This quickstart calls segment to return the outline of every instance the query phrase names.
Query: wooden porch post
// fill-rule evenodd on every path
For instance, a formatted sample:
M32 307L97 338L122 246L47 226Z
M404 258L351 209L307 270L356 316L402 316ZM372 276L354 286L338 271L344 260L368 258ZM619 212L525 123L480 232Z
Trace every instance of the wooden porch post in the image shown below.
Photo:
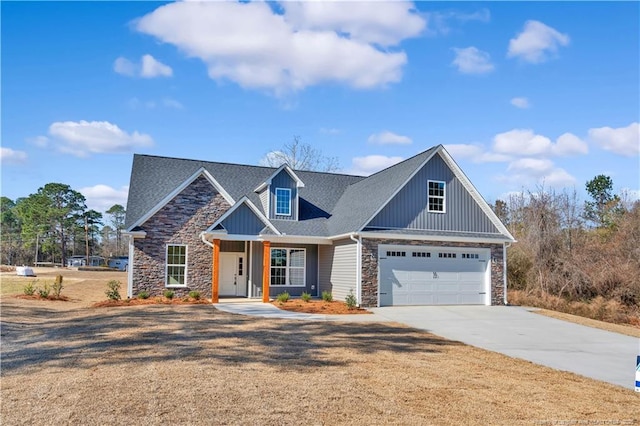
M263 297L262 299L264 303L268 303L270 299L269 296L270 270L270 241L263 241L263 268L262 287Z
M212 252L213 250L212 261L212 303L218 303L219 299L219 269L220 247L220 240L214 238Z

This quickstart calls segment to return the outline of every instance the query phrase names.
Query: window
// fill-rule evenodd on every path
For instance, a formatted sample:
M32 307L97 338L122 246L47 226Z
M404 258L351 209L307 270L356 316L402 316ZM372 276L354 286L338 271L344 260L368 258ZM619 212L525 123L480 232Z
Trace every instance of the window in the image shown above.
M402 251L387 251L387 256L390 257L406 257L406 252Z
M271 248L271 263L270 282L271 286L293 286L304 287L306 274L305 265L306 252L305 249L285 248Z
M479 254L475 253L462 253L462 258L465 259L479 259Z
M167 245L166 264L166 279L165 286L186 286L187 270L187 245Z
M276 188L275 192L276 198L276 215L282 215L291 216L291 189L285 188Z
M456 253L444 252L440 252L439 254L438 252L438 257L441 258L456 258L457 256L457 254Z
M428 180L428 212L438 212L445 213L445 182L438 181L434 181Z
M418 252L414 251L413 253L412 251L412 256L415 257L429 258L431 257L431 253L429 252Z

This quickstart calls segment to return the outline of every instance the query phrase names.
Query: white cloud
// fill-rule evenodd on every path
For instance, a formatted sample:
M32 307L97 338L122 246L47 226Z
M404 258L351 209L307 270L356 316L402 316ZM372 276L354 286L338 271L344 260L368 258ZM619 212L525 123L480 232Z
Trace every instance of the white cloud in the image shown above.
M320 127L320 132L324 134L334 135L342 133L341 132L341 130L337 128L328 128L322 127L321 129Z
M452 155L454 159L461 158L469 158L475 163L500 162L512 161L512 156L486 151L484 147L480 145L466 144L450 144L445 146L446 150Z
M521 109L526 109L530 107L530 104L528 98L524 97L515 97L511 99L510 103L514 106Z
M121 129L117 125L104 121L96 121L88 122L83 120L78 122L69 121L65 122L53 122L49 128L49 134L56 139L55 144L60 151L82 157L86 156L91 153L115 153L130 152L133 148L149 147L153 145L153 139L148 135L135 131L131 134Z
M397 156L370 155L363 157L356 157L352 159L352 166L350 173L357 175L363 175L367 176L391 166L403 160L404 158Z
M406 136L401 135L388 131L384 131L379 133L370 135L368 138L368 142L372 144L386 145L387 144L412 144L412 139Z
M451 29L451 23L455 21L463 24L468 22L475 21L486 23L490 21L490 11L485 8L471 13L466 13L457 11L439 12L429 12L423 13L427 20L427 28L425 32L431 35L446 34L450 33Z
M27 161L27 156L26 152L5 147L0 147L0 163L4 165L14 164L21 164Z
M419 35L424 29L426 24L423 18L416 13L412 3L404 2L378 2L373 5L367 2L308 1L306 2L283 2L284 14L285 21L298 30L321 31L332 31L348 35L350 39L387 46L393 46L398 44L404 39Z
M495 67L490 60L490 55L486 52L480 50L472 46L465 48L453 48L456 56L452 63L454 65L458 68L458 71L464 74L481 74L493 71Z
M588 129L589 139L604 149L622 155L632 157L640 154L640 126L638 122L635 122L626 127L617 128L605 127Z
M506 170L511 173L501 179L512 184L519 184L527 187L531 187L535 184L543 184L550 187L566 187L576 184L576 179L565 170L555 166L553 162L547 159L527 158L522 158L511 162Z
M162 101L162 105L167 108L180 109L180 110L184 108L183 104L176 100L171 98L164 98Z
M493 150L497 153L515 155L533 155L546 153L550 150L551 142L549 138L535 134L531 129L514 129L510 131L498 134L494 138Z
M418 35L424 24L423 19L414 10L412 3L384 2L376 3L374 7L358 3L322 3L280 4L280 14L275 12L267 2L238 3L234 2L181 2L164 5L136 21L136 30L155 37L163 42L172 44L191 57L199 58L206 64L210 78L219 81L230 80L244 88L269 90L280 96L325 82L334 82L361 89L380 87L400 80L407 57L403 51L379 48L377 43L395 45L405 38Z
M88 187L80 188L79 192L85 196L86 200L86 204L89 209L92 209L103 213L115 204L119 204L126 207L128 192L128 186L124 186L119 189L115 189L107 185L100 184Z
M555 155L564 156L582 154L588 154L588 147L587 143L571 133L565 133L558 137L555 144L551 148L551 153Z
M546 61L552 55L556 54L560 46L567 46L570 41L569 35L560 32L553 28L548 26L541 22L533 20L530 20L525 23L524 30L509 42L508 57L519 57L525 61L531 63L538 63Z
M140 64L135 63L124 57L118 57L114 62L114 71L119 74L132 77L139 76L144 78L165 77L169 77L173 75L173 72L172 68L162 63L149 54L146 54L141 57Z
M136 65L129 60L123 57L119 57L114 61L114 65L113 67L115 72L122 75L130 76L134 76L136 73Z
M169 77L173 75L173 71L172 68L158 61L150 55L148 53L142 57L141 63L141 70L140 75L145 78L164 77Z

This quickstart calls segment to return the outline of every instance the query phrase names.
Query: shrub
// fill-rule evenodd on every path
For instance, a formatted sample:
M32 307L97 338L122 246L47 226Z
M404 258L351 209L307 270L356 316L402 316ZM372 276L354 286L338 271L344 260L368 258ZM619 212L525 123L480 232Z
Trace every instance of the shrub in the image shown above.
M278 294L276 298L278 302L283 303L287 302L290 298L290 294L289 293L285 291L285 292Z
M23 291L24 294L30 296L34 295L34 294L36 290L36 286L37 280L33 280L24 286Z
M53 293L56 298L59 298L62 290L63 288L63 283L62 285L63 280L63 276L61 275L57 275L54 281L52 288Z
M200 292L194 290L189 292L189 297L193 299L198 300L200 299Z
M105 291L106 295L109 300L120 300L121 298L119 291L121 287L121 285L120 281L116 280L110 280L107 284L108 289Z
M44 286L42 289L37 289L38 293L41 298L48 298L48 297L50 293L50 288L48 284L46 282Z
M150 295L149 291L143 290L144 291L140 291L137 296L138 299L147 299L151 296Z
M350 290L350 293L346 296L345 301L346 304L349 309L353 309L356 308L357 304L357 300L355 295L354 295L352 290Z
M173 299L174 295L175 297L175 292L172 290L169 289L165 290L163 294L165 298L169 299Z
M308 293L307 292L303 292L301 296L301 299L305 302L309 302L312 296Z
M323 291L322 294L322 299L326 302L332 302L333 300L333 296L331 292L327 291Z

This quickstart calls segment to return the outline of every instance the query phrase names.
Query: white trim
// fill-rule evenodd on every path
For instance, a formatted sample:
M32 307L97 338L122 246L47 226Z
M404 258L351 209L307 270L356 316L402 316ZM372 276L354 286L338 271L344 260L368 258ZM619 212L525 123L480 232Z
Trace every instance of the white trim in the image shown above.
M291 188L286 188L276 187L274 193L275 203L274 216L292 216L292 192ZM278 210L278 191L284 191L288 192L288 213L279 213Z
M254 192L260 192L264 189L271 185L273 178L279 174L284 169L296 183L296 187L299 188L306 186L302 181L289 166L289 165L285 163L276 169L273 174L270 175L264 182L254 189Z
M280 233L275 227L249 199L244 195L240 200L229 209L208 228L204 233L215 233L214 228L219 225L227 218L237 209L243 204L246 204L261 221L272 231L276 234L280 236Z
M356 243L356 291L357 305L360 306L361 304L361 292L362 270L362 265L361 267L362 259L362 237L356 233L350 234L350 239ZM357 239L355 238L357 235Z
M383 239L395 239L406 240L429 241L458 242L480 243L497 244L501 244L509 241L507 238L493 239L478 237L447 236L437 235L418 235L396 234L392 232L387 233L369 232L364 231L359 233L362 237L374 239L376 238Z
M270 247L269 258L269 287L288 288L306 288L307 258L307 249L299 247ZM290 281L290 276L289 271L291 267L289 263L289 255L290 251L295 250L304 252L304 266L302 267L303 271L303 285L292 285L288 284L280 285L275 285L271 284L272 270L271 259L273 250L286 250L286 257L287 265L283 268L285 268L285 282ZM299 270L301 267L292 267ZM276 268L282 268L281 266Z
M183 288L188 287L188 244L181 244L167 243L165 246L165 271L164 288ZM169 246L185 247L184 280L184 284L168 284L168 266L183 266L180 264L168 264L168 250Z
M203 167L201 167L191 176L165 197L149 211L128 228L129 231L142 224L148 220L180 193L196 180L199 176L203 175L224 198L230 205L234 205L235 201L208 171Z
M446 198L447 185L445 181L443 181L428 179L427 182L427 189L426 187L427 195L427 212L432 213L446 213L446 206L447 196ZM429 190L430 192L429 184L432 183L443 184L443 196L435 196L430 195ZM442 203L443 209L441 210L430 210L430 198L432 197L435 199L442 199Z
M247 255L247 274L248 272L247 279L247 298L253 298L253 285L252 274L253 252L253 241L249 241L249 244L245 244L245 250L248 250Z
M128 236L134 238L146 238L146 232L144 231L123 231L122 230L121 235Z
M282 234L283 235L260 235L257 241L267 241L277 243L289 243L308 244L327 245L331 245L333 244L331 240L325 237L302 236L298 236Z
M440 145L437 151L462 184L467 190L480 207L483 212L487 215L498 231L507 237L509 242L516 242L516 240L493 211L478 191L455 161L442 145Z

